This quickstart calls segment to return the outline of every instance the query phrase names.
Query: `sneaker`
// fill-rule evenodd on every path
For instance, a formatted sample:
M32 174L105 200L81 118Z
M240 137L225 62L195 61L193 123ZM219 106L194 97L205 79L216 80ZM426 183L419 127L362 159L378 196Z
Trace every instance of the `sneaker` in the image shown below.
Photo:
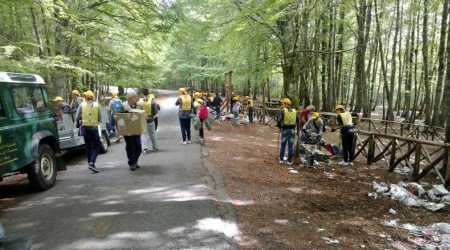
M279 160L279 164L284 164L285 162L283 160Z
M157 148L153 148L152 152L158 152L160 150Z
M130 167L130 171L134 171L138 168L136 166L138 165L133 165L131 166Z
M338 165L343 166L347 165L346 164L346 162L342 160L343 161L338 162Z
M183 141L182 144L185 145L188 143L185 141Z
M204 144L204 139L200 139L200 144L204 145L202 144Z
M293 164L293 162L292 161L288 161L287 164L288 166L292 166Z
M99 170L94 166L96 165L89 165L88 168L90 170L94 173L99 173Z
M141 167L140 166L136 164L135 167L136 169L140 169Z
M353 162L347 162L346 165L349 166L353 166Z
M191 144L192 143L189 139L187 143L187 144Z

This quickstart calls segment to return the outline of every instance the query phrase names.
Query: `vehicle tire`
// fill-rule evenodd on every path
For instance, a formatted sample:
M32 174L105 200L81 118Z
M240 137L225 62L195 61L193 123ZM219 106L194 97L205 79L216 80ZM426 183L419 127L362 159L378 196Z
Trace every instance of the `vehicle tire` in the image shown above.
M38 153L38 158L30 167L27 175L30 183L33 188L40 190L46 190L50 188L54 185L56 181L57 171L57 167L56 158L53 149L49 145L43 144L39 146Z
M103 154L107 152L109 147L110 143L109 139L106 133L107 132L102 132L102 134L100 140L101 144L100 153Z

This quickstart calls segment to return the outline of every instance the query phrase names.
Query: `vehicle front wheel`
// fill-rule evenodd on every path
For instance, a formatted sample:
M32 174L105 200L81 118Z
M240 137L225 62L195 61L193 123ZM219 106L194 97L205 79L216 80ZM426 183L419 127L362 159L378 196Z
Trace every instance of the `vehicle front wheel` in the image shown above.
M56 183L57 169L56 158L53 149L49 145L43 144L39 146L38 153L38 159L36 159L35 163L30 166L29 170L27 175L29 180L32 187L41 190L46 190L52 187Z

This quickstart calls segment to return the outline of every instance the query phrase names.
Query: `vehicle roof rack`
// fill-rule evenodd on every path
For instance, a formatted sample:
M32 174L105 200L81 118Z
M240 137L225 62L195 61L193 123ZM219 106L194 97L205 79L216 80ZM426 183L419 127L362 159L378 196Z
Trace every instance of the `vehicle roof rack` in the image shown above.
M13 83L21 83L40 84L45 84L45 83L42 77L38 75L34 74L17 73L9 72L0 72L0 82Z

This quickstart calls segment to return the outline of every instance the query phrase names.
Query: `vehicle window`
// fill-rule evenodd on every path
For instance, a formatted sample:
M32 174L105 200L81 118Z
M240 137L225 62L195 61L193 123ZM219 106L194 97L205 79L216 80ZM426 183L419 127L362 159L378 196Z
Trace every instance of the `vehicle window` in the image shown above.
M24 114L42 111L46 109L46 105L44 99L41 88L31 87L18 87L12 89L12 92L16 108L18 112Z
M6 117L5 111L1 102L1 99L0 101L0 118Z

